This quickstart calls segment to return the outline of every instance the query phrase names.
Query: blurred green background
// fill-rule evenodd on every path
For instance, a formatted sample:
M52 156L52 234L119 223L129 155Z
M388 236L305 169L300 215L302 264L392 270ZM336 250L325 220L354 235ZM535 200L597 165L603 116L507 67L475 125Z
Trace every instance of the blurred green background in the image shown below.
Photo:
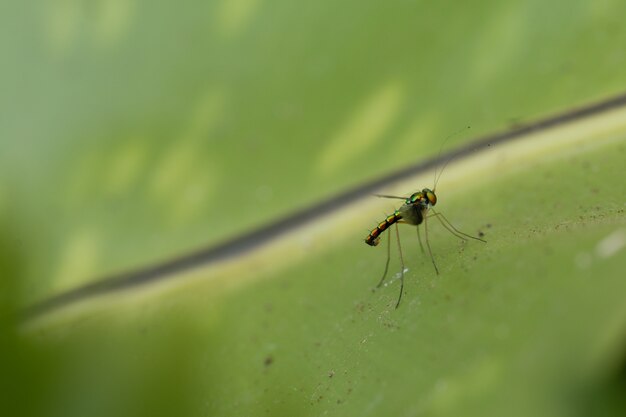
M13 415L321 415L312 403L329 401L323 410L333 415L385 415L388 409L399 415L473 414L463 401L435 400L436 408L416 388L442 380L440 375L479 372L456 383L457 398L478 397L471 405L477 415L502 415L504 394L527 390L546 377L545 387L559 387L572 377L558 373L580 360L570 344L586 342L565 324L567 337L552 339L520 385L504 383L522 364L512 343L498 345L498 361L471 351L491 341L488 330L479 330L459 344L476 359L470 363L450 361L449 370L432 366L417 377L402 358L429 352L411 346L411 335L428 334L439 350L451 333L478 325L470 318L442 331L437 322L448 318L424 296L421 309L435 308L430 321L411 321L411 309L388 311L383 296L353 324L350 295L377 280L362 277L381 267L384 258L369 259L360 235L328 238L344 242L336 252L313 253L305 264L264 280L262 289L237 274L227 279L244 282L238 291L217 291L203 299L191 287L163 297L117 305L28 331L17 325L13 313L37 301L113 273L149 265L224 241L404 166L436 155L446 136L470 124L471 132L453 137L444 146L449 150L475 138L619 94L626 90L626 4L620 1L310 2L245 0L180 2L122 0L17 2L1 6L0 131L0 242L3 385ZM484 218L512 222L500 230L502 245L467 250L531 254L561 278L576 273L540 257L546 247L599 241L623 223L624 186L620 182L623 146L584 156L598 166L612 157L612 170L582 175L576 161L561 161L553 175L569 182L576 172L601 190L604 223L595 227L586 216L572 236L533 236L514 245L506 236L528 229L527 212L523 195L502 196L512 184L482 182L476 192L493 211L471 211L463 225L473 227ZM614 257L599 286L601 294L587 301L584 284L564 293L581 302L562 305L573 323L586 317L588 333L612 316L617 323L609 339L620 340L619 296L625 288L615 274L624 264ZM399 320L400 353L384 343L365 350L340 342L343 332L353 338L381 330L379 314ZM526 412L566 415L577 386L558 393L536 389L546 397L519 400ZM341 372L320 379L324 357L344 370L358 368L365 385L328 388ZM525 286L511 298L535 292L536 308L511 313L511 321L527 325L527 310L539 314L555 295L554 288ZM462 297L505 315L507 310L477 286L469 290L459 283L445 291ZM610 411L618 410L621 379L600 384L593 396ZM292 339L317 350L309 356L291 355L283 373L270 345L285 349ZM575 209L565 214L538 214L537 228L581 218ZM500 277L513 258L505 256L490 266L486 278ZM532 167L516 179L521 187L543 176ZM541 195L547 204L564 185L557 181ZM536 333L520 331L508 340L524 345ZM457 197L457 208L479 203L474 194ZM283 300L281 287L311 299ZM550 368L559 350L575 353ZM322 331L328 344L304 337ZM281 315L259 321L264 308ZM327 299L341 280L340 297ZM547 321L558 327L566 313ZM387 366L402 375L396 377L379 369ZM450 310L460 317L467 303ZM569 204L578 208L575 186ZM575 246L563 252L575 255L583 249ZM362 401L346 399L349 392Z

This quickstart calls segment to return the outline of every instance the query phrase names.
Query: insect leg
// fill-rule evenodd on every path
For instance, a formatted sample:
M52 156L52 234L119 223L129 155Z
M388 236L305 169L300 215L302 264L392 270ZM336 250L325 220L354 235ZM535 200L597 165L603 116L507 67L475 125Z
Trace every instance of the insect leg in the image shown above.
M377 286L375 287L377 288L381 287L388 271L388 269L390 261L390 257L391 237L391 231L387 231L388 236L387 253L387 258L385 266L384 272Z
M419 230L419 226L420 225L416 226L418 240L420 245L421 253L423 254L425 253Z
M425 216L424 219L425 239L429 254L437 275L439 275L439 272L433 256L428 237L428 233L427 222L428 216Z
M431 211L434 213L430 217L437 217L437 218L445 228L453 234L461 239L465 240L466 237L486 243L486 241L477 237L472 236L461 231L454 227L445 216L441 213L433 211L431 207Z
M405 269L402 252L400 241L399 232L397 222L396 225L396 231L398 247L400 256L401 264L401 272L400 281L401 283L400 292L395 308L397 309L400 303L402 296L403 292L404 280L404 269Z

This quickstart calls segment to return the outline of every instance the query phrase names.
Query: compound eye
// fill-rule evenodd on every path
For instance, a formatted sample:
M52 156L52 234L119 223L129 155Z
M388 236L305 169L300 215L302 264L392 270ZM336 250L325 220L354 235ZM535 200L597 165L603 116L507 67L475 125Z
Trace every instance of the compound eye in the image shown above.
M432 192L430 191L426 193L427 198L431 205L435 205L437 202L437 198L435 194Z

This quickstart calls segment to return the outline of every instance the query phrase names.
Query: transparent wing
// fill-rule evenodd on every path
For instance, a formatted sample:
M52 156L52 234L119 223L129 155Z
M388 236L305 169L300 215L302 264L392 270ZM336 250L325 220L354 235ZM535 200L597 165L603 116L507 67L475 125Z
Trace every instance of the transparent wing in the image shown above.
M382 198L398 199L402 200L406 200L407 198L408 197L404 197L389 195L375 194L373 195Z

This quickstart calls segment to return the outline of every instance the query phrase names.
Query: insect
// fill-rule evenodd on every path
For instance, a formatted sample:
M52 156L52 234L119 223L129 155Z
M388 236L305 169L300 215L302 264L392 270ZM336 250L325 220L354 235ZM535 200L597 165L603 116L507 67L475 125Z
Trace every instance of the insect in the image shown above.
M420 234L419 226L423 224L427 249L436 273L440 274L432 253L428 237L428 219L434 217L449 231L454 235L465 241L469 238L483 242L487 242L480 238L472 236L460 231L453 226L442 213L436 212L433 208L437 202L437 197L435 193L435 189L438 178L436 176L434 189L425 188L414 193L409 198L387 195L376 195L379 197L404 200L404 204L372 229L365 239L365 243L371 246L377 246L380 242L381 234L393 225L395 225L397 241L401 264L400 287L400 291L397 302L395 307L398 308L403 294L404 278L405 269L399 235L398 224L406 224L416 226L418 239L422 253L425 253ZM390 260L391 240L391 231L388 236L387 258L383 274L376 288L379 288L383 283L387 274Z

